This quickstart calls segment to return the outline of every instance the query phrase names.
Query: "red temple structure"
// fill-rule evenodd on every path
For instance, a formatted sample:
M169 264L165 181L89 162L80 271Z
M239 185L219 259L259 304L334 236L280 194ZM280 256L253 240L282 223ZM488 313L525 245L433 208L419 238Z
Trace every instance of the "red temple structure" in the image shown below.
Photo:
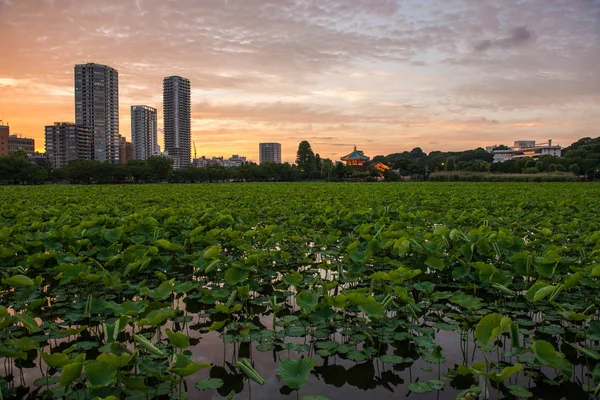
M355 145L354 147L354 151L346 156L341 157L341 161L346 162L346 165L355 168L360 168L364 167L365 163L369 161L371 157L364 155L363 151L357 150Z

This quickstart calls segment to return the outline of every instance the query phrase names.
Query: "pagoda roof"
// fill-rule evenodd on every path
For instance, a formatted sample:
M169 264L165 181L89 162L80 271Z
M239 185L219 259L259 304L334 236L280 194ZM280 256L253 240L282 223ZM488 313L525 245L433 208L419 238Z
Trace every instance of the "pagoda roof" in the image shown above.
M350 160L363 160L367 161L371 158L365 155L364 155L363 151L357 150L354 146L354 151L351 153L345 156L341 157L342 162L343 161Z

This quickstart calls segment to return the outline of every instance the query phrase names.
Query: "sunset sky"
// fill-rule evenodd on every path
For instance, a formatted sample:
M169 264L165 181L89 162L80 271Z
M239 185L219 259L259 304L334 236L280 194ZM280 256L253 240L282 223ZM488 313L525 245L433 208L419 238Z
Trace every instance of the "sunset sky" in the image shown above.
M159 143L162 148L162 78L176 74L192 80L192 138L200 155L213 156L240 154L257 161L259 141L282 142L283 159L293 162L299 141L308 140L317 154L335 159L350 152L354 143L369 156L405 151L419 146L424 150L461 150L522 139L544 142L548 139L565 146L584 136L600 136L600 0L147 0L0 0L0 118L11 125L11 132L35 138L37 150L44 151L43 127L56 121L74 121L73 66L78 63L93 62L109 65L120 72L120 133L130 139L130 105L144 104L158 108L159 115Z

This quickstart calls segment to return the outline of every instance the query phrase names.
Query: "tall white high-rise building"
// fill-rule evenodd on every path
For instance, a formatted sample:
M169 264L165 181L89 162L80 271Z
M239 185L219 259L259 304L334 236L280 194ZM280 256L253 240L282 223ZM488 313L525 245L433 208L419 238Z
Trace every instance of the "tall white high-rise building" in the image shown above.
M163 84L163 109L165 150L173 161L173 167L176 169L185 168L190 165L191 155L191 89L189 80L178 76L165 77Z
M157 109L143 105L136 105L131 107L131 136L134 149L134 158L137 160L145 160L152 156L156 151L157 145Z
M75 65L74 71L75 89L75 119L76 125L82 126L88 129L92 136L92 159L102 161L109 161L113 163L119 163L119 149L120 145L119 120L118 71L108 66L92 63L85 64Z
M281 143L259 143L259 160L260 164L266 162L281 163Z

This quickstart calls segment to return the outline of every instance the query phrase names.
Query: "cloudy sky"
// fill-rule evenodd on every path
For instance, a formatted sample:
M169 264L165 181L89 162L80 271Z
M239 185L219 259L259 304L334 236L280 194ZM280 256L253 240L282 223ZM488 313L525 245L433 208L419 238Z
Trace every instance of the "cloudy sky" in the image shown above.
M56 121L74 121L73 66L77 63L94 62L109 65L120 71L120 133L130 139L130 105L145 104L158 108L162 127L162 78L171 75L181 75L192 80L192 134L200 156L242 154L256 161L259 141L281 141L284 160L293 161L300 140L307 140L322 157L337 158L351 151L353 143L371 156L404 151L418 146L425 150L460 150L523 139L545 141L550 138L564 146L584 136L600 136L600 0L151 0L0 0L0 119L10 122L11 132L35 138L38 150L43 150L43 127Z

